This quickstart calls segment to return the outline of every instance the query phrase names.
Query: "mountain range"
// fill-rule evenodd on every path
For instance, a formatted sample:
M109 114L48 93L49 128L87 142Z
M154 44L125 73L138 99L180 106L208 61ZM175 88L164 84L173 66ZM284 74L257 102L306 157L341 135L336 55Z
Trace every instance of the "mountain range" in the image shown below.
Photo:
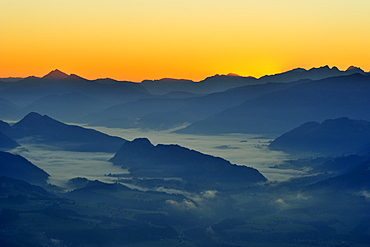
M87 80L76 75L71 75L55 70L40 78L32 77L10 82L0 82L0 118L18 120L30 112L37 112L65 122L75 122L89 125L125 128L155 129L159 130L176 128L188 125L185 129L178 129L177 133L211 134L230 133L253 133L279 135L305 122L312 121L323 121L329 118L349 117L355 119L370 120L370 116L366 107L370 102L370 77L362 69L351 66L344 72L335 67L324 67L308 69L295 69L279 74L259 78L243 77L232 75L217 75L198 82L168 79L143 83L121 82L110 79ZM149 87L156 88L156 95L149 93ZM191 87L200 91L186 89ZM201 88L206 88L210 90L206 92ZM217 85L224 85L221 90Z
M262 95L253 99L247 100L243 103L237 106L231 107L204 119L195 122L184 129L178 131L178 133L210 134L229 133L242 133L281 134L305 122L312 121L322 121L331 118L349 117L355 119L370 120L370 114L367 107L370 103L370 77L365 75L357 74L353 74L348 76L330 77L325 79L300 83L291 87Z
M74 125L68 125L53 119L45 115L43 116L35 112L31 112L22 119L11 126L4 124L0 125L0 131L2 132L11 138L17 140L21 144L24 142L31 143L35 143L51 145L57 148L74 151L99 152L116 152L125 141L124 139L117 137L107 135L92 129L89 129Z

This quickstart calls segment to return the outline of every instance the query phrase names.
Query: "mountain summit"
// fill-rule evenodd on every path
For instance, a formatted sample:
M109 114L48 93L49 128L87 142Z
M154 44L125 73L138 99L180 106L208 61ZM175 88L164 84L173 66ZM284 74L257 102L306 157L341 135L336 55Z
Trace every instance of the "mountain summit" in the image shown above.
M50 72L46 75L42 77L42 79L55 80L60 80L65 79L69 77L69 75L57 69L54 70Z

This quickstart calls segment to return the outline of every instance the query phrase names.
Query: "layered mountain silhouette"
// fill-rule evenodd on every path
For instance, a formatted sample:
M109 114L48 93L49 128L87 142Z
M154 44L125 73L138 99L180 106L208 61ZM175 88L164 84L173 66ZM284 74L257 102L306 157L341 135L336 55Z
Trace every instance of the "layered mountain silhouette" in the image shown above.
M234 165L227 161L221 158L208 155L176 145L165 145L159 144L155 146L146 138L141 138L125 143L122 146L111 160L115 165L120 165L124 168L128 168L133 176L165 178L181 178L187 181L192 182L210 184L214 184L226 182L248 184L266 181L266 178L255 169L248 167Z
M0 152L0 176L4 176L17 179L23 180L29 183L36 184L45 184L49 176L46 172L34 165L26 159L21 156L5 152Z
M359 74L348 75L350 76L332 77L326 79L302 83L289 88L277 91L246 101L241 105L229 108L219 113L200 121L195 122L191 125L184 129L179 131L179 133L212 134L227 133L244 133L281 134L307 121L323 121L330 118L337 118L345 116L356 119L370 120L370 114L367 107L370 103L370 77Z
M313 80L323 79L337 81L343 80L355 75L368 75L363 70L352 66L345 71L341 71L335 67L324 66L307 70L298 68L282 73L258 78L237 76L233 74L212 76L198 82L188 80L166 79L137 83L107 79L88 80L74 74L67 74L59 70L54 70L40 78L32 76L27 78L0 82L0 118L6 119L17 120L31 111L50 116L63 121L103 125L112 127L164 129L176 127L184 124L195 123L183 132L193 133L258 132L273 132L281 133L296 125L309 120L321 121L325 119L343 116L366 119L356 115L340 114L333 114L339 110L327 109L332 115L322 117L327 112L320 113L317 108L321 106L314 105L306 112L317 112L319 116L312 115L310 119L289 107L281 106L284 110L278 109L285 101L288 106L302 106L294 100L307 101L305 97L312 98L308 91L304 96L286 89L291 88L299 89L299 85L309 85L313 87L318 87ZM335 91L347 86L339 82L336 90L327 93L329 97L343 98ZM292 115L295 123L290 126L285 126L285 118ZM229 120L233 114L229 112L234 112L239 115L234 121ZM283 100L274 98L285 93ZM313 88L311 92L320 91ZM213 117L214 113L222 115ZM326 82L320 84L325 87ZM232 110L230 107L240 108ZM269 126L266 122L273 123Z
M84 105L85 114L102 110L102 108L109 107L110 105L134 100L151 96L142 85L138 83L128 82L122 82L109 79L88 80L73 74L69 75L58 70L55 70L40 78L32 76L13 82L0 82L0 98L8 101L22 109L17 109L18 115L14 113L11 115L4 111L4 113L0 112L0 117L4 118L9 116L13 118L19 117L19 111L24 114L31 108L35 111L45 114L49 114L50 112L43 112L43 107L40 107L40 100L45 101L45 98L49 100L48 104L51 106L56 105L54 116L59 118L65 115L58 116L58 105L60 101L59 97L64 97L64 95L81 95L81 105ZM76 115L84 113L77 103L70 111ZM91 101L99 102L99 108L95 102L88 108L83 104L87 98ZM74 115L74 121L79 120ZM0 101L0 110L2 106L1 100ZM52 100L53 96L57 99ZM62 119L65 121L71 119Z
M339 119L327 120L320 124L316 122L308 122L282 135L274 140L269 146L270 149L288 152L302 152L326 154L341 154L358 151L365 145L370 144L370 122L358 120L354 120L344 117Z
M21 111L21 110L19 107L12 103L10 101L3 98L0 98L0 117L4 119L13 119L18 117Z
M314 68L308 70L301 68L294 69L285 72L272 75L264 76L258 79L253 77L245 77L236 75L231 73L227 75L216 75L208 77L202 81L196 82L189 80L168 79L168 78L157 80L144 80L141 84L150 92L157 95L160 94L165 94L174 91L182 91L201 94L207 94L224 91L230 89L249 85L260 84L271 82L291 82L301 80L303 79L318 80L330 77L351 75L356 73L367 74L360 68L350 66L347 70L343 71L340 70L336 67L322 66L324 67Z
M48 144L65 150L95 152L116 152L125 141L124 139L107 135L97 131L73 125L68 125L53 119L45 115L43 116L37 113L33 112L25 116L23 119L16 123L5 133L12 138L33 143Z
M74 92L61 95L48 95L41 98L35 101L22 109L22 112L40 112L51 117L63 119L65 121L71 121L81 119L89 113L100 111L104 110L107 105L97 100L88 97L83 94L77 92Z
M85 120L93 125L101 125L109 127L161 129L169 129L199 120L203 119L209 116L220 112L230 107L238 105L249 99L253 99L265 94L289 88L307 81L305 80L289 83L271 83L251 85L231 89L224 92L214 93L204 96L199 96L188 98L179 98L157 97L139 100L115 105L99 113L88 116Z

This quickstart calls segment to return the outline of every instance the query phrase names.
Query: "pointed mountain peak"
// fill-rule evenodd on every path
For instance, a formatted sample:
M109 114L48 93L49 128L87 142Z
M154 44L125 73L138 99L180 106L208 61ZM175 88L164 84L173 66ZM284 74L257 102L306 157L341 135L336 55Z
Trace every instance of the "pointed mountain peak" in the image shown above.
M59 80L67 78L69 75L57 69L54 70L50 72L46 75L42 77L42 79L57 80Z
M349 66L351 67L348 67L346 71L353 71L357 70L363 72L365 72L359 67L353 66Z
M44 116L38 113L34 112L30 112L30 113L25 116L25 117L15 124L12 126L26 125L47 122L57 122L57 121L51 118L46 115L44 115Z

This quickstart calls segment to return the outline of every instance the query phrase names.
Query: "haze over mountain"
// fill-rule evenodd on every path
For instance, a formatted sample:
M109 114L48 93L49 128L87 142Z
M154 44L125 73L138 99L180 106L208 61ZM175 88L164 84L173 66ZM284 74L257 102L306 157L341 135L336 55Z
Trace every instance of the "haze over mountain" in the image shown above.
M77 92L73 92L60 95L48 95L41 98L28 105L21 110L22 113L26 114L30 112L40 112L51 117L61 119L66 122L72 122L84 119L84 117L91 113L104 110L107 104L95 99L88 97L81 93Z
M335 67L331 68L326 66L318 68L313 68L309 70L301 69L296 69L279 74L262 77L258 79L250 77L243 77L232 74L212 76L198 82L188 80L166 79L137 83L107 79L87 80L75 74L69 75L59 70L54 70L42 77L30 77L10 82L0 82L0 110L0 118L17 120L29 112L33 111L48 115L63 121L96 124L114 127L132 127L162 129L175 127L201 120L224 110L228 107L235 106L251 98L252 91L256 91L253 87L261 87L260 95L254 94L254 98L272 91L266 86L266 91L264 84L271 82L285 83L294 81L325 78L332 76L345 75L356 73L367 74L359 68L352 67L345 71L340 71ZM127 102L127 108L134 107L131 112L124 109ZM141 109L136 110L143 103L145 113ZM233 91L223 93L223 91L233 89ZM167 103L165 105L161 104L164 99ZM117 124L120 120L124 124Z
M370 120L370 114L367 107L370 103L370 76L357 74L347 76L333 77L320 80L302 83L289 88L266 94L254 99L248 100L238 106L229 108L219 113L197 122L178 132L183 133L213 134L224 133L263 133L281 134L307 121L323 121L329 118L349 117L356 119Z
M94 125L100 125L110 127L154 129L169 129L199 120L203 119L213 114L215 114L232 106L235 106L242 103L246 100L256 98L259 96L291 87L298 84L305 82L305 80L289 83L272 83L249 85L228 90L223 92L215 93L203 96L198 96L190 98L179 98L157 97L138 100L121 104L115 105L97 114L91 114L83 120Z

